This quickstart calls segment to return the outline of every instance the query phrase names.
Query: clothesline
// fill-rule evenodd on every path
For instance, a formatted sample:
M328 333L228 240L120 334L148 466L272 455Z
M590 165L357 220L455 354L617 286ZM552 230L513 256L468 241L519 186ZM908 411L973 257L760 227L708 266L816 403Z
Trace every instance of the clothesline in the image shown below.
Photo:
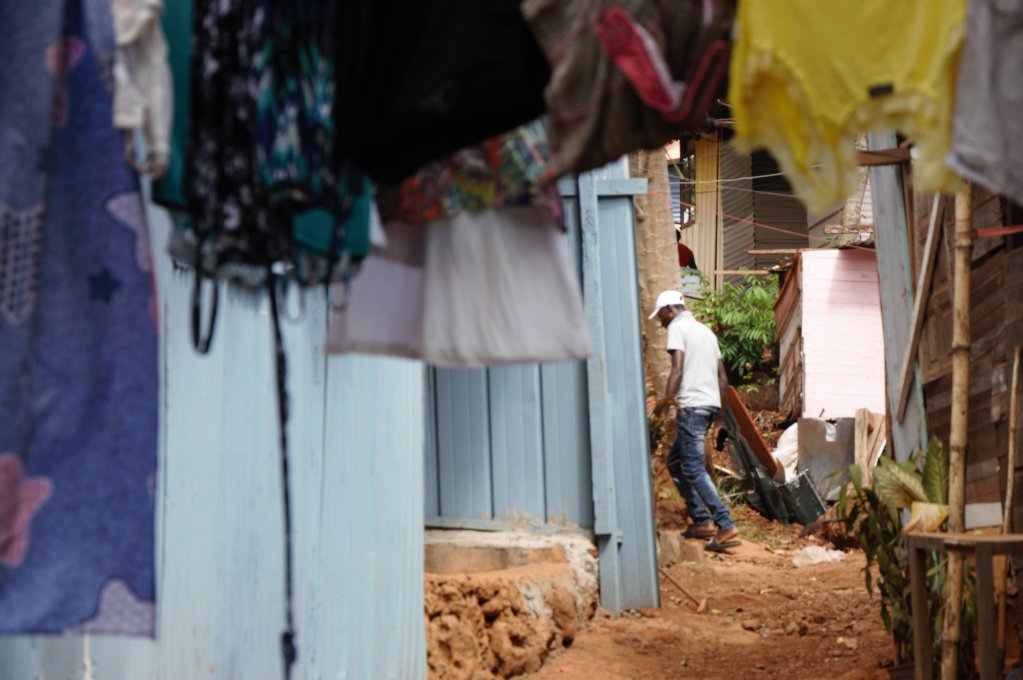
M756 193L769 196L779 196L785 198L799 199L793 194L789 193L782 193L774 191L762 191L758 189L750 189L734 186L720 188L736 191L746 191L750 193ZM667 196L671 202L672 207L692 207L694 203L688 203L680 199L673 196ZM649 196L661 197L666 194L656 191L654 192L647 192ZM696 191L697 194L716 193L713 191ZM783 227L774 227L780 229Z
M718 185L718 189L724 190L739 191L767 195L796 198L794 192L784 192L754 189L742 187L736 187L724 185L725 182L737 181L735 179L719 180L702 180L698 182L685 180L679 181L669 178L669 186L691 186L697 184L713 184ZM784 174L785 173L779 173L775 174L761 175L755 177L737 178L738 180L753 179L764 177L772 177ZM716 190L706 189L701 190L694 190L696 194L712 193Z
M680 176L678 181L669 177L669 182L672 183L688 185L707 184L721 184L767 178L785 176L783 172L772 173L733 178L724 178L713 180L690 180ZM672 163L677 166L677 161Z
M736 191L754 194L790 198L799 201L795 194L775 191L761 190L752 189L741 187L722 186L718 188L727 191ZM716 193L716 190L698 190L693 193L700 195Z
M791 193L777 192L762 190L757 190L740 187L721 187L721 190L734 191L765 196L771 196L783 198L790 198L798 201L798 197ZM716 190L704 190L702 191L695 191L694 194L698 196L712 194L716 193ZM681 200L673 195L668 198L674 207L678 207ZM660 192L648 192L647 195L657 197L665 196Z
M790 235L811 239L815 239L823 243L827 243L828 239L818 237L805 233L766 224L750 219L728 214L721 211L715 211L714 214L745 223L751 224L756 227ZM874 250L869 248L846 243L847 247L864 250ZM695 209L695 205L681 201L681 205Z

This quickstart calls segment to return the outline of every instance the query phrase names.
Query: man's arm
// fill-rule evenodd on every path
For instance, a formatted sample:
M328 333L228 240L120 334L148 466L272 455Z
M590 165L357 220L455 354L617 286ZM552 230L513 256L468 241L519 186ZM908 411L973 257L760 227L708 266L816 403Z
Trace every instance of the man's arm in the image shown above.
M653 411L654 415L660 417L667 408L673 403L681 385L684 362L684 352L681 350L668 350L671 357L671 368L666 385L664 395L657 403Z

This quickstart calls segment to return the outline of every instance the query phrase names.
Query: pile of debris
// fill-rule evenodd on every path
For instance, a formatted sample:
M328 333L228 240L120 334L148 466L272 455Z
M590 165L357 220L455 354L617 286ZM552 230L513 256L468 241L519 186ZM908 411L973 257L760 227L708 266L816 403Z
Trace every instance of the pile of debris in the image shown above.
M849 482L848 469L853 464L860 465L866 478L878 461L885 445L885 417L865 409L857 411L855 418L834 419L802 418L784 431L773 449L766 443L761 429L734 388L729 386L725 411L725 427L715 443L720 451L726 444L736 475L742 482L747 502L767 518L789 523L812 524L827 511L826 503L837 500L841 488Z

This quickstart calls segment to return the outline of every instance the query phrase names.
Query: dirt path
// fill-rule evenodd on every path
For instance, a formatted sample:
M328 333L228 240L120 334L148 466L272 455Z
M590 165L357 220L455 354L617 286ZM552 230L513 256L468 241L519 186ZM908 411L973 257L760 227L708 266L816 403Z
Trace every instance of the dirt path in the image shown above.
M862 552L851 550L841 562L796 568L791 560L798 550L814 543L798 536L802 527L769 522L740 501L731 509L745 543L724 556L708 553L701 563L678 563L666 572L697 596L708 598L708 612L696 615L691 604L667 579L661 578L661 609L629 612L618 618L597 615L568 648L550 656L536 676L573 680L610 679L653 680L681 678L735 679L751 677L776 678L887 678L892 661L892 646L881 621L877 596L868 596L864 587ZM657 528L662 531L676 531L688 525L687 511L664 467L664 457L673 437L673 425L665 420L652 455ZM779 435L781 414L769 410L773 404L749 401L760 393L743 393L759 426L772 445ZM728 468L732 464L725 452L711 452L711 465Z
M796 551L810 543L799 539L795 529L773 525L768 533L757 532L755 521L741 522L754 537L727 556L708 555L702 563L681 563L667 569L669 574L699 597L709 598L709 612L700 615L666 579L661 578L662 609L631 612L619 618L597 617L578 636L571 647L548 659L537 676L585 680L596 678L660 679L665 678L832 678L887 678L882 666L891 664L891 647L880 618L877 598L866 595L862 576L863 554L853 550L839 563L796 568L791 561Z

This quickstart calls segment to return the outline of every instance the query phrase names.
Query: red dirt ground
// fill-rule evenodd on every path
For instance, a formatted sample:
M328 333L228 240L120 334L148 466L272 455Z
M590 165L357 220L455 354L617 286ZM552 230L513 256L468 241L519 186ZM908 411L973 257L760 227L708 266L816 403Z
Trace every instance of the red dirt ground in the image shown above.
M662 609L629 612L619 618L597 616L576 638L572 646L551 656L537 676L566 679L621 678L644 680L675 678L849 678L886 678L892 659L891 645L880 620L877 597L869 597L864 589L862 553L853 551L840 563L795 568L791 556L809 542L798 538L796 527L757 532L755 519L740 517L740 528L746 534L744 543L727 556L707 555L703 563L679 563L666 571L699 598L708 598L708 613L697 614L688 600L667 579L661 578Z
M862 552L850 551L842 562L796 568L791 560L798 550L819 541L799 538L802 527L770 522L742 503L733 509L744 543L726 556L707 553L702 563L679 563L666 569L668 574L699 598L708 599L708 612L697 614L689 600L667 579L661 577L661 608L629 612L618 618L598 615L576 638L572 646L551 656L536 676L565 679L622 678L641 680L676 678L830 678L887 678L893 649L881 621L877 596L869 596L864 587ZM674 434L668 420L652 454L657 529L664 531L679 530L688 524L686 510L663 466L664 456ZM770 443L777 440L781 416L758 403L754 416ZM708 464L731 467L727 454L713 453Z

